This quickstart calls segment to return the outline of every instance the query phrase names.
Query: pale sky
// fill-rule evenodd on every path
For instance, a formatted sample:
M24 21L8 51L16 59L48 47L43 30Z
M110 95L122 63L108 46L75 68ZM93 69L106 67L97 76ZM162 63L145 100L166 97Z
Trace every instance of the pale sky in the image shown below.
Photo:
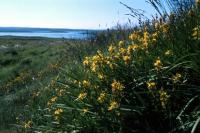
M129 16L123 15L130 12L124 6L119 3L120 1L134 8L138 8L143 9L147 11L149 15L153 13L152 7L143 0L0 0L0 27L37 27L60 28L91 29L108 28L114 26L118 23L122 24L128 21Z

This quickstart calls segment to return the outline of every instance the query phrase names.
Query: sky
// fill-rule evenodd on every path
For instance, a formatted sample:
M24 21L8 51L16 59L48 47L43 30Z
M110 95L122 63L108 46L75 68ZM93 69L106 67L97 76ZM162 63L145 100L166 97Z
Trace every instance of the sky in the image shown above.
M83 29L105 29L114 26L118 23L123 24L128 22L128 18L133 20L131 16L124 15L131 12L119 2L122 2L134 8L139 9L143 9L147 11L148 15L153 14L153 10L151 6L143 0L0 0L0 27L33 27L56 28L60 28Z

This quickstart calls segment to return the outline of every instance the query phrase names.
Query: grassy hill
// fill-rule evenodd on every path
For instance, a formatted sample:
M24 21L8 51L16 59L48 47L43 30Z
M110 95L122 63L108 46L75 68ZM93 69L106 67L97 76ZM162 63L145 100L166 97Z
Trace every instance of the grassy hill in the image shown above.
M78 56L81 56L81 52L78 51L82 49L78 47L86 47L83 45L88 45L87 41L55 39L41 38L17 37L1 37L0 40L0 102L1 106L0 109L0 119L1 127L10 127L10 124L15 124L17 115L24 109L27 104L27 102L33 94L35 92L41 88L48 86L49 82L57 76L60 68L76 59L79 60Z

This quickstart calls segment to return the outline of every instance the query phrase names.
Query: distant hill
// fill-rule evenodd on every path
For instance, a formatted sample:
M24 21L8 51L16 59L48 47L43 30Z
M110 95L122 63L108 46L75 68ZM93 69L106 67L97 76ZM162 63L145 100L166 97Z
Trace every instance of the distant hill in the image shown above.
M0 27L0 32L35 32L39 33L37 32L47 33L52 32L57 33L55 32L63 33L61 32L65 33L71 31L96 31L98 30L93 30L87 29L89 30L81 29L69 29L53 28L37 28L21 27Z

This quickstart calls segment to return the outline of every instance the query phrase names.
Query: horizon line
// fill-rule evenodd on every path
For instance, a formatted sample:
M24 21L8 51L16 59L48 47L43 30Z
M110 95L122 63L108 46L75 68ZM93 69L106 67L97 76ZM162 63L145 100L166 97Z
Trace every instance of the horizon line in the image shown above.
M33 28L38 29L59 29L74 30L103 30L112 29L112 27L110 28L74 28L60 27L41 27L27 26L0 26L0 28L30 28L35 29Z

